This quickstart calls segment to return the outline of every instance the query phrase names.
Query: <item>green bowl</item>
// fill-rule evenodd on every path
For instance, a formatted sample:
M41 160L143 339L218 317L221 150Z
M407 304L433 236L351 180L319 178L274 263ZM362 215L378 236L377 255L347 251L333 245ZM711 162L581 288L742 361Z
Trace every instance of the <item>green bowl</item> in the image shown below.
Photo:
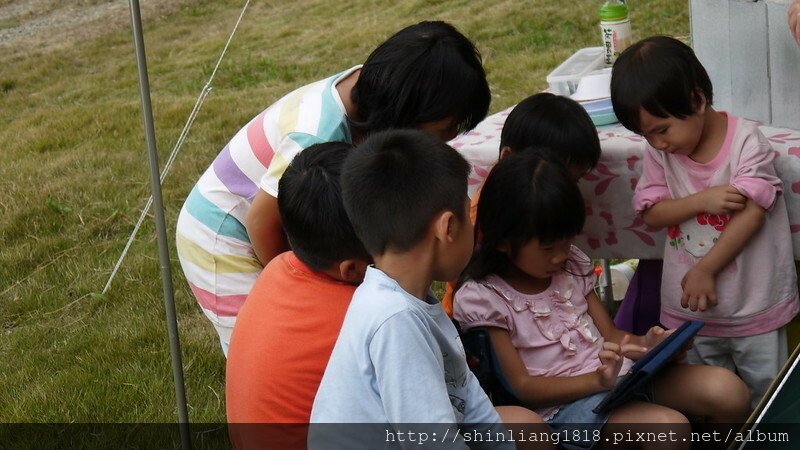
M590 114L590 118L595 126L599 126L606 125L618 122L617 118L613 111L608 113L596 114Z

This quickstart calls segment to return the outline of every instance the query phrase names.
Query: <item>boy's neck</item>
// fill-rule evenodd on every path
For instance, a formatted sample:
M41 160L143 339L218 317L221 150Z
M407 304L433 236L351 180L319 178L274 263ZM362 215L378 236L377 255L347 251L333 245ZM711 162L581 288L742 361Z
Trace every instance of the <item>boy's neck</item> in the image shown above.
M425 301L433 279L431 251L426 249L420 244L407 251L399 252L388 250L382 254L374 257L374 266L396 281L403 290L420 300Z
M363 280L369 261L358 258L335 261L325 269L314 272L318 274L327 276L334 281L345 283L355 286L359 285Z
M341 273L337 265L336 267L331 266L331 267L316 272L319 274L325 275L335 281L347 283L349 281L342 278Z

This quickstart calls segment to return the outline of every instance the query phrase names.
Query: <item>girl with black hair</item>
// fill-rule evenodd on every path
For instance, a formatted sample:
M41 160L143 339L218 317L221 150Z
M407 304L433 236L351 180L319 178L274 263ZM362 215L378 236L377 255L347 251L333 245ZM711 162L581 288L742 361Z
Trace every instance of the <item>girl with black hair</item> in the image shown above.
M632 206L648 226L667 229L661 285L660 323L673 328L689 320L701 320L705 322L688 354L689 362L718 365L736 371L748 385L752 393L751 406L755 408L788 358L786 326L800 310L788 214L781 191L783 184L774 167L775 152L754 122L713 109L712 85L706 71L690 47L671 37L655 36L638 42L623 52L614 65L611 84L611 97L617 117L625 127L643 136L648 143L642 163L642 173L635 190Z
M176 244L182 268L199 304L216 329L225 354L238 311L263 267L278 254L289 249L283 232L277 205L278 181L294 156L313 144L335 141L357 144L372 133L391 128L417 128L446 140L475 127L486 115L490 101L490 92L479 53L471 42L451 25L443 22L421 22L399 31L379 46L363 64L293 91L256 116L233 137L202 176L186 200L178 219Z
M564 164L573 180L577 182L586 174L595 168L601 155L600 141L595 127L589 115L582 106L570 98L549 93L543 92L527 97L515 106L505 120L501 133L498 160L502 159L513 153L524 151L535 146L550 149L554 158ZM457 281L446 282L445 290L441 303L448 315L452 317L454 292ZM471 199L470 220L474 221L481 190L479 189Z
M545 149L527 149L502 159L485 180L478 206L476 231L477 249L465 271L455 296L454 315L464 329L486 328L504 374L517 398L545 419L552 429L580 439L561 443L570 448L582 448L596 442L607 442L602 436L630 423L669 424L674 432L687 436L690 429L686 415L706 417L709 422L734 424L746 418L749 395L747 388L736 375L726 369L710 366L674 364L657 377L642 398L615 409L609 415L592 413L593 409L631 365L630 359L637 359L661 341L669 332L655 326L644 336L635 336L617 329L596 295L591 260L571 242L584 226L585 214L583 200L577 186L564 166ZM652 442L642 446L648 448L665 444Z

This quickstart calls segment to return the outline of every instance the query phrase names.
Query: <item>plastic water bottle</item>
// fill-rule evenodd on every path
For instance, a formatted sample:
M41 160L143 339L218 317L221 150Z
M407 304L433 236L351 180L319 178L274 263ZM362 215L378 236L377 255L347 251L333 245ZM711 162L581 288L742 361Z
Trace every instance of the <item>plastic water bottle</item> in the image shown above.
M599 11L601 29L606 65L612 65L620 53L631 44L632 38L632 34L630 21L628 17L628 8L624 1L620 0L607 0L601 7Z

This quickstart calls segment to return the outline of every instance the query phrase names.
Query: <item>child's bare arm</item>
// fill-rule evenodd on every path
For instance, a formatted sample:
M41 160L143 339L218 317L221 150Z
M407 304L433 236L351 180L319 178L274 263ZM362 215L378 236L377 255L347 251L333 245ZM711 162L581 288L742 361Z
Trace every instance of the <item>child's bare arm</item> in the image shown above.
M608 312L594 291L590 291L586 296L586 300L589 314L598 330L605 340L607 340L619 343L627 333L617 328Z
M744 209L746 199L735 187L726 185L712 187L683 198L663 200L655 204L643 212L642 217L645 223L650 226L657 227L673 226L684 222L699 214L705 213L712 214L727 214Z
M721 271L744 249L750 239L760 228L764 223L766 211L752 200L748 199L743 210L733 215L713 247L694 267L687 272L682 281L683 294L681 300L681 305L693 311L706 309L717 304L717 299L715 289L715 277Z
M599 373L593 372L578 376L566 377L530 376L510 338L508 331L500 328L487 328L493 348L498 358L503 373L510 384L517 398L527 405L532 407L551 406L571 402L589 395L606 390Z
M290 249L284 235L278 208L277 198L259 189L247 213L246 220L246 228L255 253L262 265L266 266L274 257L283 252Z

